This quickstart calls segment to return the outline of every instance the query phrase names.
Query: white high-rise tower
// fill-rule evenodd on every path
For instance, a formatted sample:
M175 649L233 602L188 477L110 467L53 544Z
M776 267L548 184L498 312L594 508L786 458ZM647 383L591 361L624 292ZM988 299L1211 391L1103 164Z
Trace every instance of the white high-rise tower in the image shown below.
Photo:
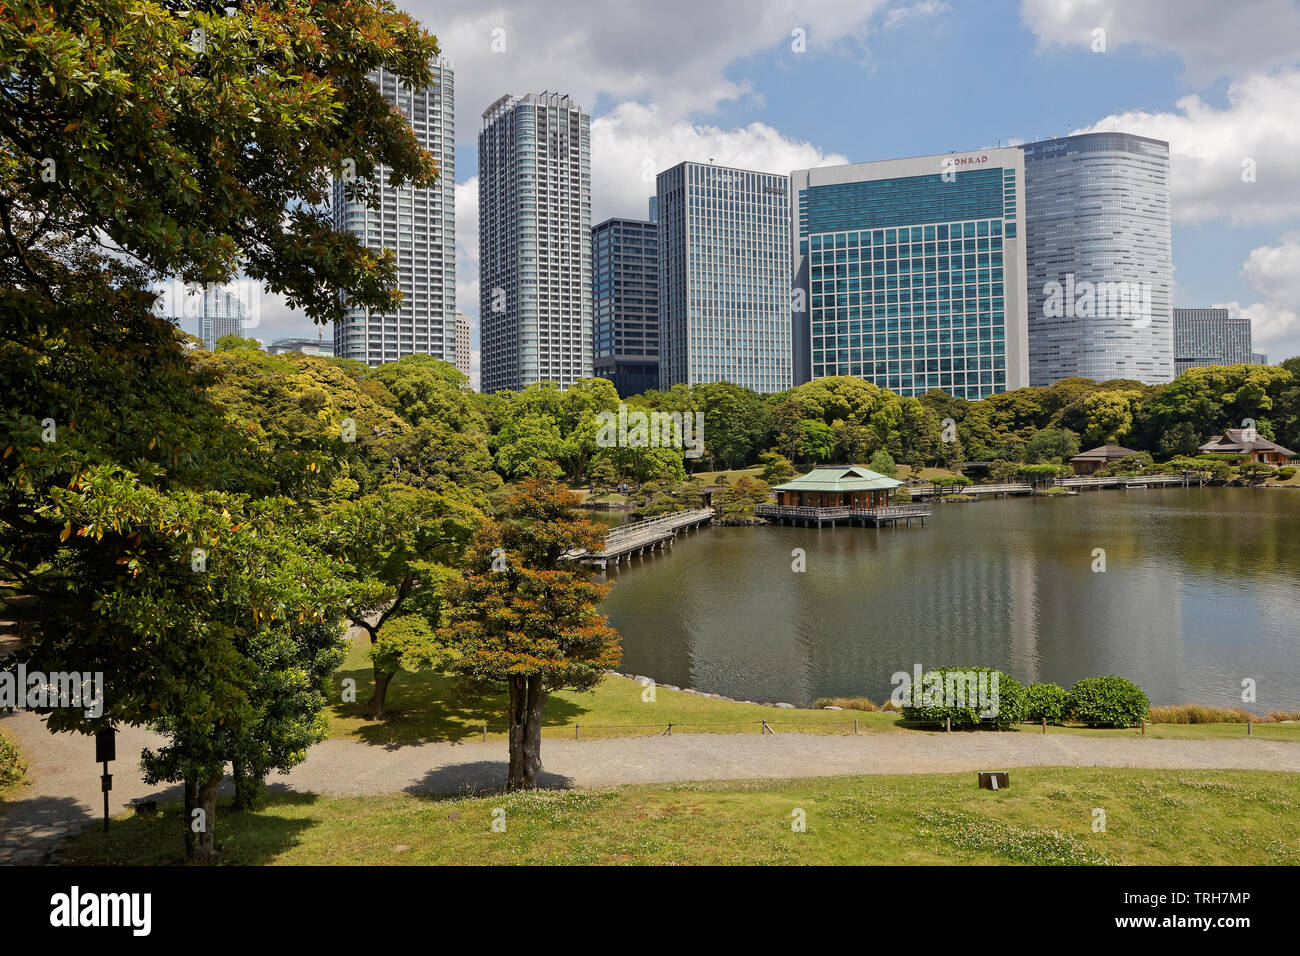
M450 61L442 58L432 65L433 84L421 90L408 89L392 74L382 69L369 74L387 101L396 105L408 119L421 147L434 154L440 179L430 188L390 187L387 167L377 166L378 205L374 208L344 198L342 182L335 184L333 210L336 229L354 234L373 251L393 250L397 258L397 280L404 297L399 312L389 315L373 314L364 309L353 309L334 328L335 355L362 361L373 367L413 353L429 354L449 362L455 362L455 304L454 76Z
M485 110L479 139L480 345L481 391L487 393L551 381L563 388L592 375L592 346L590 117L565 94L544 93L502 97Z

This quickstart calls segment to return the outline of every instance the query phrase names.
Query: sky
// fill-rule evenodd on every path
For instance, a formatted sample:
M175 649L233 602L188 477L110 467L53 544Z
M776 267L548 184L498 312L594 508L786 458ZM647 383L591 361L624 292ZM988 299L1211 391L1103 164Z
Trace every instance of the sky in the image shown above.
M592 223L614 216L645 218L656 172L688 159L781 173L811 166L963 151L1095 130L1118 130L1169 141L1176 307L1223 307L1252 318L1255 346L1273 361L1300 354L1300 0L751 0L714 4L688 0L633 0L595 5L586 0L508 3L479 0L397 0L436 37L455 68L457 308L471 317L477 361L478 269L477 138L483 109L502 95L550 90L568 93L592 115ZM249 334L267 341L287 335L317 336L309 321L271 299Z

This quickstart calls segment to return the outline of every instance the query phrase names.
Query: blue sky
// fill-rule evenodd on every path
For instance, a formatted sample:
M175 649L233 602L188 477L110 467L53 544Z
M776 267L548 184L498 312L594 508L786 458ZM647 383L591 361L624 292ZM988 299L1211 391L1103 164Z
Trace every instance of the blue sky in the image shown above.
M1074 131L1114 128L1170 141L1176 306L1224 305L1253 318L1257 344L1275 361L1300 351L1300 0L1032 0L985 2L949 0L745 0L717 7L687 0L634 1L595 8L583 0L485 5L479 0L402 3L436 35L457 69L457 308L477 319L477 157L474 142L483 108L504 92L568 91L593 113L593 223L612 215L644 216L651 171L693 158L778 172L830 162L875 160L1023 142ZM271 309L259 337L303 333L305 322ZM1255 181L1242 182L1242 163L1254 163Z

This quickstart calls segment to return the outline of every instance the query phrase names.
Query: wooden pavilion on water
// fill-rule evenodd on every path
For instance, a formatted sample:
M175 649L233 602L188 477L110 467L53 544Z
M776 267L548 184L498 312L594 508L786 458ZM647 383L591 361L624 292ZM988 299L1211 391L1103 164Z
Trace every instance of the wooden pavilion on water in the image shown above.
M922 521L931 514L931 506L925 503L889 504L890 492L903 483L859 466L844 465L819 468L774 488L775 503L758 506L755 510L758 515L774 522L820 526L825 523L896 524L901 521L908 525L913 518Z

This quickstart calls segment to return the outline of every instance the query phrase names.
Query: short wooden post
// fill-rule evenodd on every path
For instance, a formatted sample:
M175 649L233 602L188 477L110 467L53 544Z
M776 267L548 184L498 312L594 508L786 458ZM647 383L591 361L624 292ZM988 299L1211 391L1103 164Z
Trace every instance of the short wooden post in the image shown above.
M488 727L486 721L483 725L483 741L487 743L487 739Z
M1141 735L1144 736L1146 735L1146 721L1144 717L1141 722Z
M858 735L858 719L854 717L854 735Z
M946 717L946 728L947 732L951 732L951 717Z
M1253 721L1247 720L1247 729L1248 727L1247 736L1253 736Z
M1042 720L1042 733L1045 734L1047 733L1047 723L1045 717Z
M580 724L575 723L575 740L579 740L579 732Z

